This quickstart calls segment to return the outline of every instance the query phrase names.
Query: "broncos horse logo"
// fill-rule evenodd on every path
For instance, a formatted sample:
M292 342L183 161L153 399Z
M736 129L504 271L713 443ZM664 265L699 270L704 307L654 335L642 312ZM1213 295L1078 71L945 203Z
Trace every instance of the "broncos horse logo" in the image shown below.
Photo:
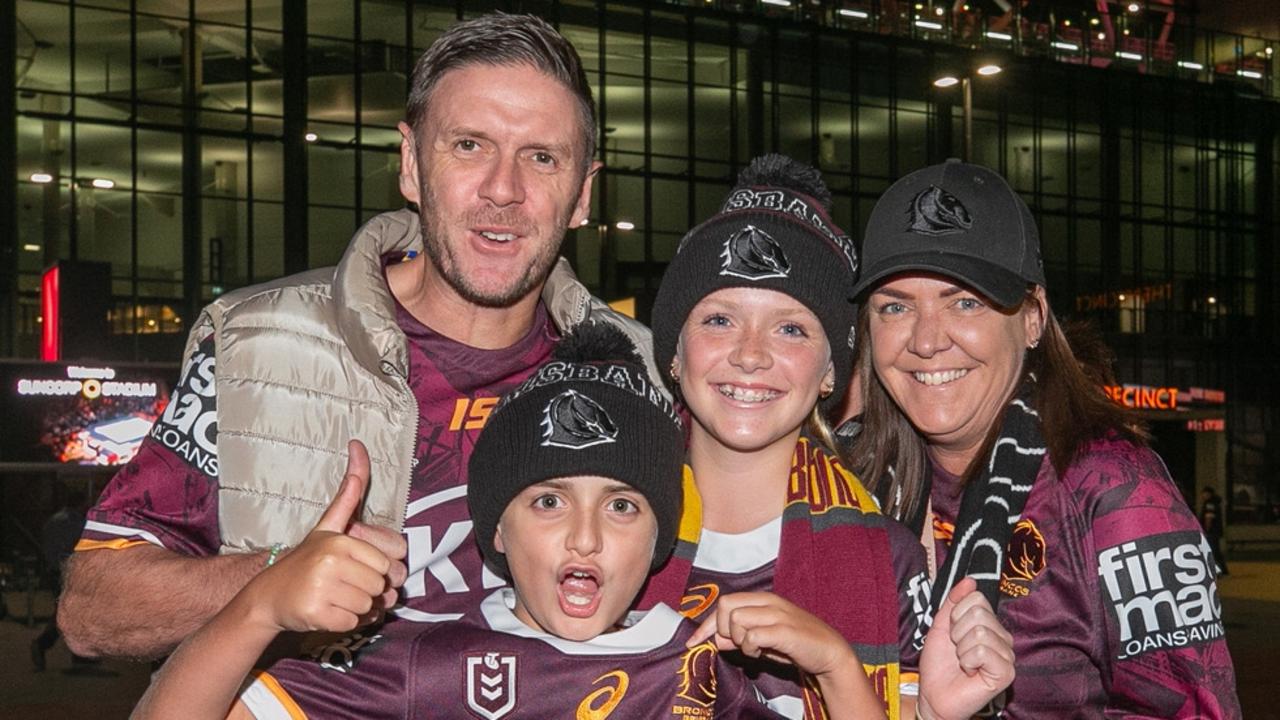
M1028 519L1022 519L1014 527L1008 547L1003 574L1006 580L1032 581L1046 566L1046 548L1044 538L1033 522Z
M687 650L681 658L681 666L678 672L679 682L677 697L686 700L699 707L709 707L714 706L717 692L716 660L718 652L713 641L707 641Z
M545 407L541 424L543 428L543 446L579 449L616 441L618 428L603 407L589 397L569 388L555 397Z
M751 225L747 225L727 238L721 257L723 262L720 274L752 280L759 280L769 278L785 278L789 276L791 266L780 244L767 233Z
M973 220L967 208L952 194L934 185L914 196L910 210L911 220L908 230L925 235L936 236L963 232L971 228Z

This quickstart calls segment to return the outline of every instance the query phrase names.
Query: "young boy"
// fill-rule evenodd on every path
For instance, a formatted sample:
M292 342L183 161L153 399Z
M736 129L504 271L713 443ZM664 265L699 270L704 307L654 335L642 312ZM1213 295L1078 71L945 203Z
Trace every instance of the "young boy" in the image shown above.
M683 435L675 408L650 385L639 357L625 337L611 328L589 325L561 342L554 359L508 396L490 418L470 460L468 502L477 540L488 563L511 579L512 587L495 590L476 613L457 621L428 624L397 621L366 637L357 635L316 654L332 670L323 686L297 668L316 660L284 660L237 692L253 661L277 632L287 630L350 630L373 609L387 560L371 547L342 533L359 501L369 469L363 447L353 441L347 475L328 512L303 544L253 580L224 610L173 655L134 714L138 717L245 717L380 717L577 718L774 717L739 669L720 661L716 642L700 638L710 635L662 604L644 614L627 613L651 569L665 562L674 545L680 512ZM818 682L832 718L882 716L881 706L853 651L834 657L814 655L811 628L777 623L786 602L769 598L729 623L729 633L743 652L787 658ZM345 690L357 675L360 693Z

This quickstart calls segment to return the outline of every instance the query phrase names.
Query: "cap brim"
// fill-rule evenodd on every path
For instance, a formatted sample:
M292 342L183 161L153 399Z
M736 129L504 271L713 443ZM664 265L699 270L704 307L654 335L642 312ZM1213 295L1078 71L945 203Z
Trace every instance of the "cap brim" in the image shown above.
M887 258L873 266L863 268L854 289L855 299L860 302L864 300L867 293L884 279L900 273L916 271L936 274L956 280L972 288L1003 308L1012 308L1021 303L1031 283L1005 268L972 256L938 252L900 255Z

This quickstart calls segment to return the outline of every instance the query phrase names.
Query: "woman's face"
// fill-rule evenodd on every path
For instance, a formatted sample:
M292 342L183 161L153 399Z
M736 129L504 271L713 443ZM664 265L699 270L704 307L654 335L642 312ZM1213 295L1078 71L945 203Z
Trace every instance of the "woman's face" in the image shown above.
M685 401L695 421L691 439L692 444L709 439L739 452L753 452L780 443L793 447L796 434L816 404L821 391L830 388L834 375L829 346L820 321L808 308L790 296L777 291L753 288L726 288L707 295L693 308L682 329L674 364Z
M870 314L870 336L874 369L895 402L924 437L933 456L950 472L962 472L978 451L1021 376L1025 350L1039 341L1045 308L1042 289L1036 288L1037 305L1006 311L991 305L984 297L948 279L930 275L897 276L873 291L868 299Z

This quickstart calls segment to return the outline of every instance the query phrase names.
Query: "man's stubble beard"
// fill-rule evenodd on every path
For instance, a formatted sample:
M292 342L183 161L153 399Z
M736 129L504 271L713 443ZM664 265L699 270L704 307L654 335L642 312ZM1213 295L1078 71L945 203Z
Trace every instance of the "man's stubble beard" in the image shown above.
M424 250L435 271L461 297L468 302L481 307L492 308L510 307L523 298L544 282L557 258L573 205L565 210L562 217L556 218L556 228L561 228L559 238L543 247L534 257L519 279L506 290L485 290L474 286L458 267L452 248L442 240L437 228L442 228L449 222L435 211L438 206L433 192L424 175L420 173L419 182L422 189L419 213ZM465 214L460 225L464 228L487 222L499 225L508 225L518 228L526 238L537 235L539 228L529 222L522 213L495 209L486 213L476 212Z

